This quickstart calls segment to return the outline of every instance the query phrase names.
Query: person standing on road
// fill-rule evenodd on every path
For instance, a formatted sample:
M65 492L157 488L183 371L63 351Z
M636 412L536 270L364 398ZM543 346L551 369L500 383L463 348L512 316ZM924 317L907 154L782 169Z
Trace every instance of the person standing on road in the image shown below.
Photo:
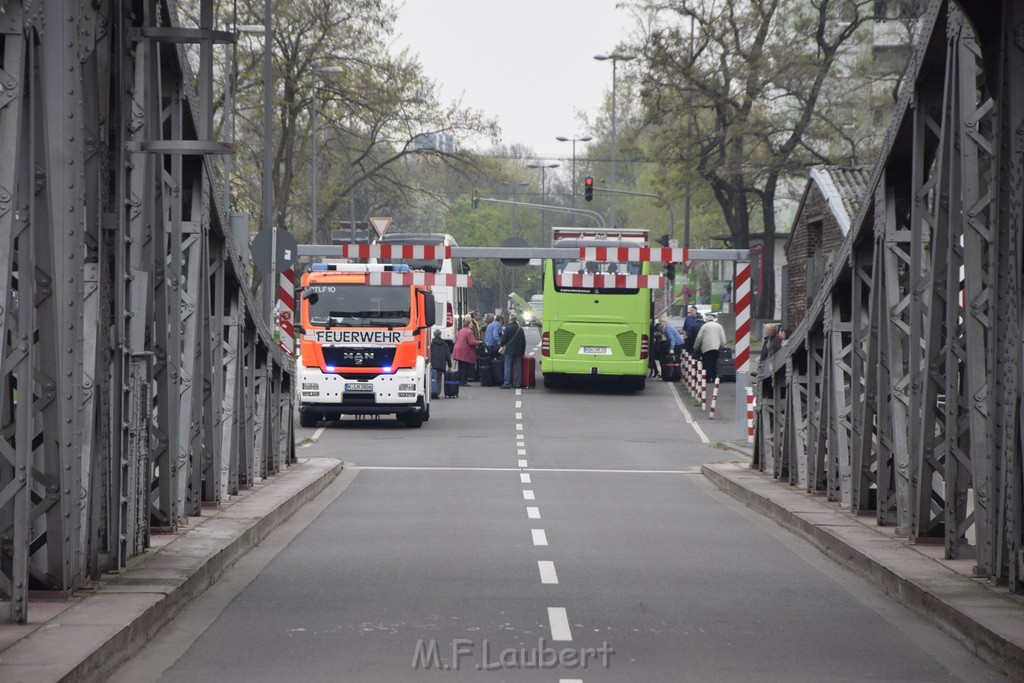
M703 321L696 306L691 306L689 313L684 321L683 330L685 339L684 344L686 351L696 358L700 358L694 348L694 343L696 338L703 323Z
M497 354L497 350L501 343L502 334L503 318L501 315L497 315L488 325L485 331L484 341L484 345L489 355L493 356Z
M511 317L501 339L501 348L504 355L504 380L502 388L520 387L522 381L522 359L525 352L525 334L517 318Z
M430 356L432 373L439 389L437 392L432 391L432 398L439 398L440 389L443 385L445 373L451 368L452 352L446 341L442 338L440 329L435 329L433 333L433 337L430 348Z
M467 319L456 338L453 355L454 359L459 362L459 377L461 386L468 386L468 378L469 368L477 364L477 347L483 343L474 336L471 319Z
M712 384L718 377L718 361L721 347L725 345L727 341L724 329L717 321L715 315L708 313L706 317L706 321L700 329L694 342L694 351L699 354L706 374L707 382Z

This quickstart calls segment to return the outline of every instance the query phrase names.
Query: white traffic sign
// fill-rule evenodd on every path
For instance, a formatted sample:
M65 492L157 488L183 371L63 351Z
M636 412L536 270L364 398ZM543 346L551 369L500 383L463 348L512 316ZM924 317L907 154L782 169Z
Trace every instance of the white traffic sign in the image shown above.
M392 223L393 217L373 217L369 219L372 226L379 237L383 237L389 229Z

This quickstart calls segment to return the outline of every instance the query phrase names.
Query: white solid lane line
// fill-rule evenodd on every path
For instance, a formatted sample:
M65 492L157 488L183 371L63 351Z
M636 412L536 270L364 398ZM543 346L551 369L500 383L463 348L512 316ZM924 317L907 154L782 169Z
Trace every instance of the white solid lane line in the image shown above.
M534 491L532 490L523 490L523 496L525 500L534 500L535 498Z
M711 442L710 441L697 422L695 422L680 396L675 384L670 383L671 388L678 407L683 414L685 419L694 429L703 443L708 444Z
M518 462L518 467L521 468L525 468L528 466L527 461L526 459L519 459Z
M527 473L521 473L520 475L521 483L527 484L532 483L531 480L531 475Z
M532 538L534 546L547 546L548 543L546 535L545 530L541 529L531 529Z
M557 575L553 561L538 561L538 567L542 584L558 584L558 580Z
M572 636L567 614L566 609L559 607L547 607L548 615L551 630L551 639L557 641L572 641Z
M320 427L316 429L311 438L314 441L318 441L320 437L323 433L327 427Z
M413 471L442 471L465 472L503 472L516 471L517 468L509 467L469 467L447 466L360 466L356 464L351 464L345 469L356 470ZM534 472L566 473L615 474L657 474L702 475L701 468L693 468L680 470L600 469L570 468L530 468ZM519 464L518 468L525 468L527 465ZM519 463L526 462L520 459Z
M530 519L539 519L541 518L539 510L539 507L526 507L529 520Z

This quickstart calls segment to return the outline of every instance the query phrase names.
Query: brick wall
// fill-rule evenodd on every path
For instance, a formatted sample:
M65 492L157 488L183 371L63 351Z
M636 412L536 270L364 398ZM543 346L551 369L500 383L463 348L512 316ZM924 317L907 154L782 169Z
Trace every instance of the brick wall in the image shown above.
M787 248L788 280L786 284L788 303L785 319L786 329L792 331L800 324L806 313L808 301L808 285L806 277L808 259L820 254L816 276L818 282L813 284L812 299L825 267L839 248L845 238L817 185L811 182L802 210L794 223L792 237ZM821 216L820 231L808 225L810 221Z

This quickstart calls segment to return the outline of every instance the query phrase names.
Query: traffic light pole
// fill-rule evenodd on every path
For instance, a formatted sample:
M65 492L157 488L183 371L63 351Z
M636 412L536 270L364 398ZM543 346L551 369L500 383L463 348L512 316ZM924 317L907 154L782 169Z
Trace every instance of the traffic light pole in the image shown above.
M478 198L477 201L490 203L510 205L537 209L543 211L550 211L582 215L587 217L594 221L597 226L603 229L606 228L605 222L602 216L598 213L594 211L582 209L577 209L539 204L489 198Z

